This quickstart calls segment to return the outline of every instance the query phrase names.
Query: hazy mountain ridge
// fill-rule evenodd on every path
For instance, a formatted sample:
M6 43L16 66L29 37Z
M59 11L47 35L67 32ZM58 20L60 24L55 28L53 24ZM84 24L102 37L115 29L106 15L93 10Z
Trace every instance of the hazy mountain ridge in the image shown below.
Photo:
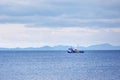
M57 45L59 46L52 46L54 47L48 46L39 47L35 47L21 48L0 48L0 50L66 50L70 47L72 46ZM87 47L83 47L83 46L78 47L78 49L83 50L120 50L120 46L114 46L110 44L105 43L105 44L92 45Z
M120 46L114 46L110 44L106 43L104 44L92 45L85 48L85 49L94 50L120 50Z

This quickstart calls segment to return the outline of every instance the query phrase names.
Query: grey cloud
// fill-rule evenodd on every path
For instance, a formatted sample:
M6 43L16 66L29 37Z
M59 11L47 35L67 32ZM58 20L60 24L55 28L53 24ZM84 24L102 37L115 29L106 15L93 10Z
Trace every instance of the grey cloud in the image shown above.
M23 17L19 16L2 16L0 19L0 23L13 23L26 24L29 28L29 26L34 27L74 27L72 26L77 27L90 27L94 26L97 27L95 26L100 27L120 27L119 24L120 26L120 18L116 19L82 19L70 17L62 16L57 17L51 16L52 17L46 16L21 16Z
M88 0L84 1L74 0L76 1L70 0L64 0L58 1L54 0L50 1L47 0L43 1L42 0L38 1L39 0L31 1L33 0L26 2L28 1L24 2L25 1L21 2L22 3L12 0L11 0L14 5L10 4L7 4L7 0L5 5L5 1L4 4L0 3L0 23L22 23L31 26L41 26L54 27L58 26L62 27L75 26L90 26L113 27L120 27L120 25L119 21L117 22L113 21L111 24L109 20L107 21L101 21L101 19L119 19L120 17L120 9L119 11L120 6L119 5L120 1L116 0L112 1L114 0L108 1L110 0L103 1L105 0Z

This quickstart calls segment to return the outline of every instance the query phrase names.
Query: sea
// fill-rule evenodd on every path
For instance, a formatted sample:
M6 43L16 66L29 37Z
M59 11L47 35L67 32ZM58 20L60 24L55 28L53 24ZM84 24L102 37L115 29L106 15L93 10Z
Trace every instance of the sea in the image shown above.
M68 53L65 51L49 51L29 50L1 50L0 53L0 80L120 80L120 50L86 50L85 53L76 53L72 54Z

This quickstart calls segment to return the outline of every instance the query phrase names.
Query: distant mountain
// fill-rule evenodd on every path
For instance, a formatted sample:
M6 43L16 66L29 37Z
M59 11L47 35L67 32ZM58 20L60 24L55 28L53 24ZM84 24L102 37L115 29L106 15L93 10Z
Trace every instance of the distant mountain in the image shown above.
M46 46L40 47L40 50L66 50L71 46L67 46L59 45L58 46L50 47L51 46Z
M59 46L52 46L54 47L48 46L39 47L35 47L21 48L0 48L0 50L66 50L70 47L72 46L57 45ZM83 46L77 48L80 50L120 50L120 46L114 46L106 43L104 44L93 45L86 47L81 47Z
M120 50L120 46L114 46L110 44L106 43L104 44L92 45L85 48L85 49L90 50Z

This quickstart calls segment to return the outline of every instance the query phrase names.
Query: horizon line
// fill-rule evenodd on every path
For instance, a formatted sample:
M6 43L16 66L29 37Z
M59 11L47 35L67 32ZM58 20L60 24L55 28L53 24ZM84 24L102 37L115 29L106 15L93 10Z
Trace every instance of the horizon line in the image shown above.
M1 48L11 49L14 48L12 49L17 48L24 48L22 49L27 48L37 48L50 47L52 48L60 46L66 47L64 46L69 47L77 47L75 46L74 46L70 45L72 46L68 45L53 45L55 46L48 45L44 45L42 46L34 46L22 47L0 47ZM96 44L87 46L77 46L79 47L88 48L86 47L94 46L107 45L115 47L119 47L120 45L113 45L109 43L104 43L100 44Z

